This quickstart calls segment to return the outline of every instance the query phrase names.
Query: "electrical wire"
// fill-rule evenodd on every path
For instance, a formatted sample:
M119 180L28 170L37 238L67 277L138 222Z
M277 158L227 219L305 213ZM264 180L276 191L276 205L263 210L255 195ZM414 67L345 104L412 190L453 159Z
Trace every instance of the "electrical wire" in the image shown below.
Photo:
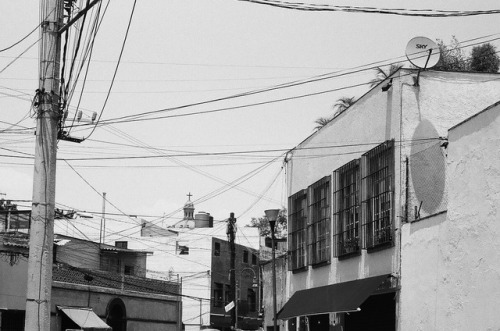
M424 17L458 17L484 15L499 14L500 9L486 10L465 11L447 10L421 9L396 9L386 8L366 7L344 6L325 4L317 4L309 3L272 0L236 0L238 1L247 2L255 4L266 5L284 9L290 9L304 11L312 11L316 12L325 11L335 12L356 13L381 14L385 14L405 16Z
M101 110L99 115L96 121L96 123L89 134L85 139L87 139L92 135L96 128L103 114L111 93L118 70L123 53L126 43L134 14L137 0L134 0L133 6L131 12L124 39L123 40L121 50L116 64L114 73L109 87L108 92Z
M175 110L223 100L231 99L237 97L245 96L245 94L238 94L231 96L209 100L198 103L193 103L181 106L152 111L105 120L101 120L101 125L105 123L109 124L117 122L122 123L129 122L131 121L119 121L125 119L145 116L157 113ZM267 103L272 103L294 99L294 97L286 98L260 103L250 104L241 106L221 108L207 111L205 112L197 112L172 116L168 116L151 118L151 120L173 117L197 115L206 113L222 111L261 105ZM362 70L370 70L376 68L376 64L384 63L388 61L394 61L396 58L374 62L356 67L346 73L342 73L341 75L349 74L358 72ZM271 89L282 88L291 84L303 84L325 79L329 79L328 75L333 74L331 73L310 78L301 82L299 81L278 85L271 88ZM342 87L338 89L324 91L299 96L296 98L299 98L337 91L350 88L371 84L371 82ZM465 43L491 37L499 34L497 33L484 36L478 37L464 41L463 43ZM500 39L498 38L488 40L474 43L466 46L462 46L461 48L474 46L486 42ZM266 91L264 88L262 91L249 91L249 95ZM368 68L357 70L360 68L366 67L367 66L373 66ZM390 64L400 63L401 61L389 63ZM137 120L133 120L134 123Z
M22 52L17 56L10 62L1 70L0 69L0 74L1 74L14 63L23 55L39 42L42 38L40 38L37 40L29 46Z
M8 50L14 47L26 39L32 34L40 27L41 23L38 25L31 31L25 36L13 44L5 48L1 49L0 48L0 53Z

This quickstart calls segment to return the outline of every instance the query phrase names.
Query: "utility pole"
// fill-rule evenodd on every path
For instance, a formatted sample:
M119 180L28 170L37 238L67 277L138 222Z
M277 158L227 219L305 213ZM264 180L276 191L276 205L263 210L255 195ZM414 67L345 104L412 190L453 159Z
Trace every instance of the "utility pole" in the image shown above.
M30 232L25 330L50 331L52 271L55 201L56 164L58 125L61 114L59 107L59 83L61 42L59 30L63 23L64 0L41 0L41 14L42 19L41 26L40 60L39 69L40 74L36 100L37 110L37 122L32 206L32 218Z
M237 326L236 315L236 308L238 303L236 300L237 296L236 295L236 272L235 268L236 254L235 242L236 224L236 218L234 217L234 213L230 213L230 217L228 220L227 230L227 234L229 238L230 250L230 276L231 298L232 302L234 302L235 306L231 311L231 325L234 330Z

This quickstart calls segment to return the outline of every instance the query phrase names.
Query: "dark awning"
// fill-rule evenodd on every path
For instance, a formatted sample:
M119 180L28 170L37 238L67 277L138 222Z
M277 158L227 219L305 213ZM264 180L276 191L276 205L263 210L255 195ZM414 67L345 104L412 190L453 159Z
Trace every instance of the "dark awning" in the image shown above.
M81 307L63 307L57 306L62 311L75 323L82 329L86 331L93 331L110 330L113 329L104 322L95 314L91 308Z
M277 314L277 319L287 319L298 316L313 315L334 312L348 312L357 311L359 307L377 288L383 281L387 279L388 275L383 275L324 286L299 291L295 292L289 300Z

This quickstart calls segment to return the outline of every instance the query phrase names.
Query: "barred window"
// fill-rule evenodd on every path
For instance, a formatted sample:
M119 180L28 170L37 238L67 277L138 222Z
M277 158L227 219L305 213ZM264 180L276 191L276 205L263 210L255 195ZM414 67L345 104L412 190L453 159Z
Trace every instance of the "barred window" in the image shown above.
M224 287L224 305L225 305L229 304L232 300L231 295L231 289L230 285L225 284Z
M221 244L219 242L215 242L214 245L214 256L220 256L221 252Z
M223 301L223 284L219 283L214 283L213 298L213 306L216 307L223 307L224 302Z
M334 174L334 218L336 226L335 247L334 252L335 256L345 256L360 252L360 228L359 224L360 216L360 173L359 160L353 160L335 171Z
M307 197L306 190L302 190L289 197L289 214L288 218L290 226L290 231L288 235L289 239L289 261L288 265L290 270L294 270L302 268L306 266L306 247L307 215Z
M363 221L364 243L367 249L383 245L389 245L393 243L393 207L394 153L394 141L387 141L364 154L362 158L362 199Z
M310 258L309 260L311 264L316 264L330 261L330 203L330 176L327 176L310 186L310 207L311 217L309 227L309 234L308 249Z

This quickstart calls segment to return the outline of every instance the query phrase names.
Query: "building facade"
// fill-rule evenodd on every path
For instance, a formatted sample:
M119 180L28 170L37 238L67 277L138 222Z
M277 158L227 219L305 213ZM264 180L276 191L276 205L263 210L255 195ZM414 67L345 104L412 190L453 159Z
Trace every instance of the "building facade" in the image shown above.
M261 278L259 270L259 263L258 250L237 244L235 246L235 268L236 286L235 290L236 302L234 306L230 311L225 309L232 301L232 292L230 274L231 274L230 253L230 243L226 240L222 240L217 238L213 238L212 243L212 272L211 287L212 291L210 313L210 326L219 330L231 330L231 311L235 310L236 328L246 330L257 330L262 324L262 320L260 316L261 310L261 295L260 290Z
M181 301L179 295L180 287L178 283L148 279L144 277L146 257L147 253L96 243L66 236L56 235L54 241L54 260L51 296L51 330L58 331L69 329L78 329L107 330L112 327L114 331L139 330L178 330L180 326L180 317ZM2 232L1 237L1 253L3 258L0 262L0 320L1 330L18 331L24 330L24 326L28 270L28 234L20 232Z
M500 318L496 312L497 300L500 289L500 260L499 245L500 225L499 221L500 199L500 106L498 102L449 129L446 162L446 210L417 218L412 215L409 222L403 225L402 234L401 299L401 330L495 330L500 324Z
M448 129L480 111L500 99L500 82L496 74L442 72L402 69L364 95L354 104L292 150L287 159L289 225L288 300L277 316L286 322L289 330L396 330L414 330L403 327L404 321L400 313L405 306L402 287L413 275L402 274L402 263L410 263L417 269L422 257L401 254L408 238L401 235L405 225L413 217L423 218L446 213L448 203L448 188L446 184L446 152Z

